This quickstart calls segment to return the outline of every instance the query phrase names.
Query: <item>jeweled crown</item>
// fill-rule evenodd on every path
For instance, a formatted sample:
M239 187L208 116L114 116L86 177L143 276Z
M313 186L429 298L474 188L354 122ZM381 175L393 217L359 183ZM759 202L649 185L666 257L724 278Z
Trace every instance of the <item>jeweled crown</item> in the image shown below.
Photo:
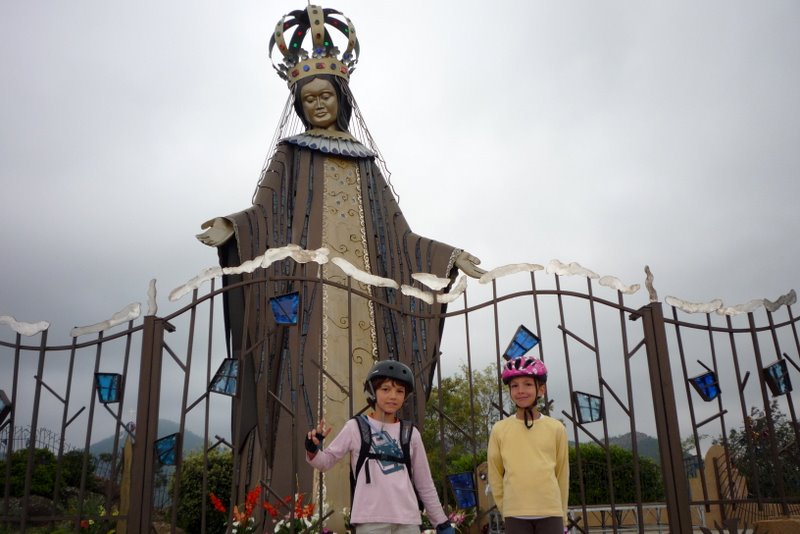
M309 5L305 10L297 10L284 15L278 23L270 40L269 52L273 65L280 77L287 81L291 88L300 79L319 74L330 74L349 80L350 73L354 70L359 52L359 46L354 27L350 20L337 10L313 5ZM347 40L347 46L344 53L340 55L340 51L331 37L328 28L336 28ZM281 52L283 59L277 65L272 56L274 46ZM311 35L311 52L303 48L303 42Z

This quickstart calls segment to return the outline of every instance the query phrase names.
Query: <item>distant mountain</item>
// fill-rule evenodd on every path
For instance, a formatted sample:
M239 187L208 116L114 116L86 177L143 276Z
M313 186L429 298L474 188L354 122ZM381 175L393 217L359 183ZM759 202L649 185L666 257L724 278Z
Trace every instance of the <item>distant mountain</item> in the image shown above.
M650 458L660 464L660 457L658 440L646 434L637 432L637 448L639 456ZM632 448L631 432L620 436L609 437L609 443L620 447L631 452ZM570 441L569 446L574 448L574 442Z
M642 457L648 457L660 463L660 456L658 440L646 434L637 432L636 437L638 454ZM609 438L609 443L616 445L626 450L632 451L632 433Z
M202 450L204 441L202 437L188 430L183 433L183 452ZM114 443L114 436L112 435L94 443L90 447L90 453L96 456L100 454L112 452ZM180 426L177 422L161 419L158 424L158 436L163 437L178 432ZM120 449L124 444L124 435L120 437L119 445Z

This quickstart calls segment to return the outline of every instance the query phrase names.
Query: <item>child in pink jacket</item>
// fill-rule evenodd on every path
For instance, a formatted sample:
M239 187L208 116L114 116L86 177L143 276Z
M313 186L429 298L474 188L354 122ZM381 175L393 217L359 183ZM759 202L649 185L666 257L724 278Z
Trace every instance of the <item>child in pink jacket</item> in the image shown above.
M414 379L411 370L400 361L388 360L376 363L367 375L364 386L372 413L356 416L365 418L371 433L370 453L357 475L351 510L350 523L355 526L357 534L419 534L421 521L420 501L424 507L432 524L437 525L438 534L455 534L441 505L433 483L424 446L419 431L412 427L410 438L410 459L404 459L401 446L401 423L397 415L409 394L413 392ZM341 431L325 449L320 448L321 442L332 430L322 419L316 428L309 432L306 439L307 462L324 473L349 452L352 472L356 473L356 464L361 449L362 439L358 423L354 418L348 420Z

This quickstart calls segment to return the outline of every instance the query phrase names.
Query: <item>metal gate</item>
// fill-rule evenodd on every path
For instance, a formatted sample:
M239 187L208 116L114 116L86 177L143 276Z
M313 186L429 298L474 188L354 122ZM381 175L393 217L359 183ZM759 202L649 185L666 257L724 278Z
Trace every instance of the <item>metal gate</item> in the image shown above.
M727 524L752 525L760 519L800 512L800 436L791 381L797 378L799 345L794 291L778 299L729 308L722 303L694 304L668 298L661 304L649 276L646 292L579 266L552 261L547 267L525 263L496 269L468 287L458 284L446 294L448 307L427 420L440 444L457 435L477 456L486 445L474 429L505 416L509 402L498 376L503 353L521 326L542 339L533 350L548 364L550 415L565 422L574 452L570 514L573 532L690 532L699 527ZM178 531L180 502L188 490L181 478L190 436L199 436L198 452L207 465L209 451L230 447L232 407L241 364L229 355L221 311L224 289L217 289L214 275L204 275L172 293L175 303L191 293L191 302L160 318L154 307L141 320L135 305L114 321L75 331L70 345L49 345L47 328L18 324L6 316L0 342L0 472L3 476L0 532L80 531L91 523L121 532ZM497 371L496 400L485 414L471 402L469 429L458 424L444 411L442 381L462 368L471 391L475 374L492 365ZM663 500L652 501L642 446L646 435L656 438ZM286 375L283 391L270 391L290 418L301 409L296 372ZM481 473L475 470L468 491L476 493L476 524L488 524L491 504L481 493ZM615 462L615 438L627 435L632 460L624 472ZM199 531L207 532L207 518L216 513L209 498L199 502ZM297 469L307 469L295 444L285 444L288 458ZM269 499L269 473L261 469L250 474ZM189 485L202 496L209 494L207 473ZM600 485L606 487L607 502L593 503L592 492ZM233 486L225 505L245 502ZM584 456L598 446L602 457L592 465ZM622 482L633 487L630 499L617 495ZM109 437L105 453L91 452L102 437ZM337 288L345 299L358 292L350 285ZM233 456L233 466L250 465L252 458ZM446 489L442 494L445 505L458 505ZM427 299L424 288L404 299ZM307 429L297 427L296 440L301 440ZM262 513L257 519L266 527L269 518ZM389 306L361 292L377 306ZM49 433L59 438L42 440Z

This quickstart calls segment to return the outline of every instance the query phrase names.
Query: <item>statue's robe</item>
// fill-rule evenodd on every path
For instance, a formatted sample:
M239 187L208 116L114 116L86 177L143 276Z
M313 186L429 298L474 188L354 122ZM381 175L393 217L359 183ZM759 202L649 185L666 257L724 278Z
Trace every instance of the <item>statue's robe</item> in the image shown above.
M282 497L290 495L295 472L299 491L310 492L314 476L304 459L304 437L322 415L337 433L349 417L366 406L362 382L375 360L397 359L409 365L416 377L415 393L405 406L405 415L421 425L439 351L443 320L436 317L412 317L403 311L424 315L444 313L444 304L429 305L419 299L402 295L399 289L376 287L353 281L352 288L374 298L373 302L357 295L348 300L346 274L332 262L321 266L321 277L345 288L319 283L317 263L300 264L288 258L254 273L223 277L226 286L258 279L259 284L243 285L225 294L225 322L231 356L240 359L240 393L234 401L233 440L238 456L235 500L243 503L245 492L261 480ZM222 266L235 266L263 254L268 249L293 244L305 249L329 248L331 258L342 257L362 271L427 290L411 278L412 273L430 273L452 281L457 273L453 263L460 249L412 233L371 152L346 134L335 138L321 137L310 132L282 140L263 173L251 208L227 217L234 224L235 236L218 249ZM343 462L325 475L324 501L338 512L349 503L349 463ZM299 325L277 327L269 307L269 298L295 291L300 293ZM285 280L289 276L304 276L311 280L299 282ZM292 454L291 443L296 443L296 455Z

